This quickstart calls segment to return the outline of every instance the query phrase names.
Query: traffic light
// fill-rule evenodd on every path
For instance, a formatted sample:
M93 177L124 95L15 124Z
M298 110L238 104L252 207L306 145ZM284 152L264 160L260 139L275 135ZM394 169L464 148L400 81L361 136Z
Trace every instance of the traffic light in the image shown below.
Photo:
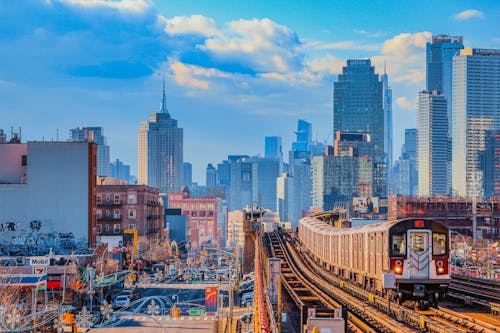
M64 324L72 324L74 321L74 314L70 313L71 312L67 312L63 314L63 320Z
M170 311L170 314L172 318L180 318L180 308L174 306Z

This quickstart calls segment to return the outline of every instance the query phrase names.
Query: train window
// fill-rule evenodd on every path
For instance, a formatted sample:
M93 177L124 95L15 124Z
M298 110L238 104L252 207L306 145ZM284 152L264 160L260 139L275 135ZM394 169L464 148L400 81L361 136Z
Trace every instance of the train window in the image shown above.
M394 234L392 237L392 256L402 256L406 255L406 235L403 233L399 234Z
M412 239L411 246L413 251L416 251L414 252L419 253L424 252L426 245L425 236L426 238L427 234L419 233L412 233L411 237Z
M446 254L446 242L447 236L446 234L438 233L433 233L433 255L442 255Z

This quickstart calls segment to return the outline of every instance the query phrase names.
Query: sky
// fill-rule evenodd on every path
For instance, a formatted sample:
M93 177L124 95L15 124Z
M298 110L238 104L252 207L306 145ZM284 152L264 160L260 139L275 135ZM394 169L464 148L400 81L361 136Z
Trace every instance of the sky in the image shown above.
M17 1L0 1L0 127L10 133L10 127L22 127L23 140L67 140L70 128L81 126L102 126L111 148L112 161L117 158L132 166L132 173L137 175L137 134L140 124L161 107L162 77L166 78L167 107L184 131L184 160L193 163L193 180L205 184L205 165L219 163L230 154L264 155L264 136L282 136L285 151L290 150L299 116L313 124L313 139L332 144L333 100L333 84L348 58L371 58L377 73L383 73L385 61L393 93L394 157L398 157L404 138L404 129L415 127L415 105L418 91L425 88L425 46L433 34L463 35L465 47L500 48L500 2L495 0L345 1L216 1L212 0L196 1L21 0Z

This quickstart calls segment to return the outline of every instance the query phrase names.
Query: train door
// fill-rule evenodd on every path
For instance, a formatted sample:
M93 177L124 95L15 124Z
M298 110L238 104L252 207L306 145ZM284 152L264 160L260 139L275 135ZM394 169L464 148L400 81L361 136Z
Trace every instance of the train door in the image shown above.
M430 245L429 247L431 233L428 231L417 230L419 231L412 230L408 230L408 237L409 240L408 245L408 249L407 253L409 254L408 258L410 271L410 278L429 278L429 267Z

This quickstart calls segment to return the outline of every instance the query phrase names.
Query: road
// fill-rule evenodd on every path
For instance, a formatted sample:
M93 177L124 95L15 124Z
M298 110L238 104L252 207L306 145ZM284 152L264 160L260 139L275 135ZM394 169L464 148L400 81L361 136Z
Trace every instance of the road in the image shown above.
M184 316L180 318L172 319L168 319L160 318L161 325L146 317L132 316L132 319L123 323L120 327L92 329L88 332L95 333L159 333L163 332L174 333L196 332L203 333L213 333L215 320L214 316Z

